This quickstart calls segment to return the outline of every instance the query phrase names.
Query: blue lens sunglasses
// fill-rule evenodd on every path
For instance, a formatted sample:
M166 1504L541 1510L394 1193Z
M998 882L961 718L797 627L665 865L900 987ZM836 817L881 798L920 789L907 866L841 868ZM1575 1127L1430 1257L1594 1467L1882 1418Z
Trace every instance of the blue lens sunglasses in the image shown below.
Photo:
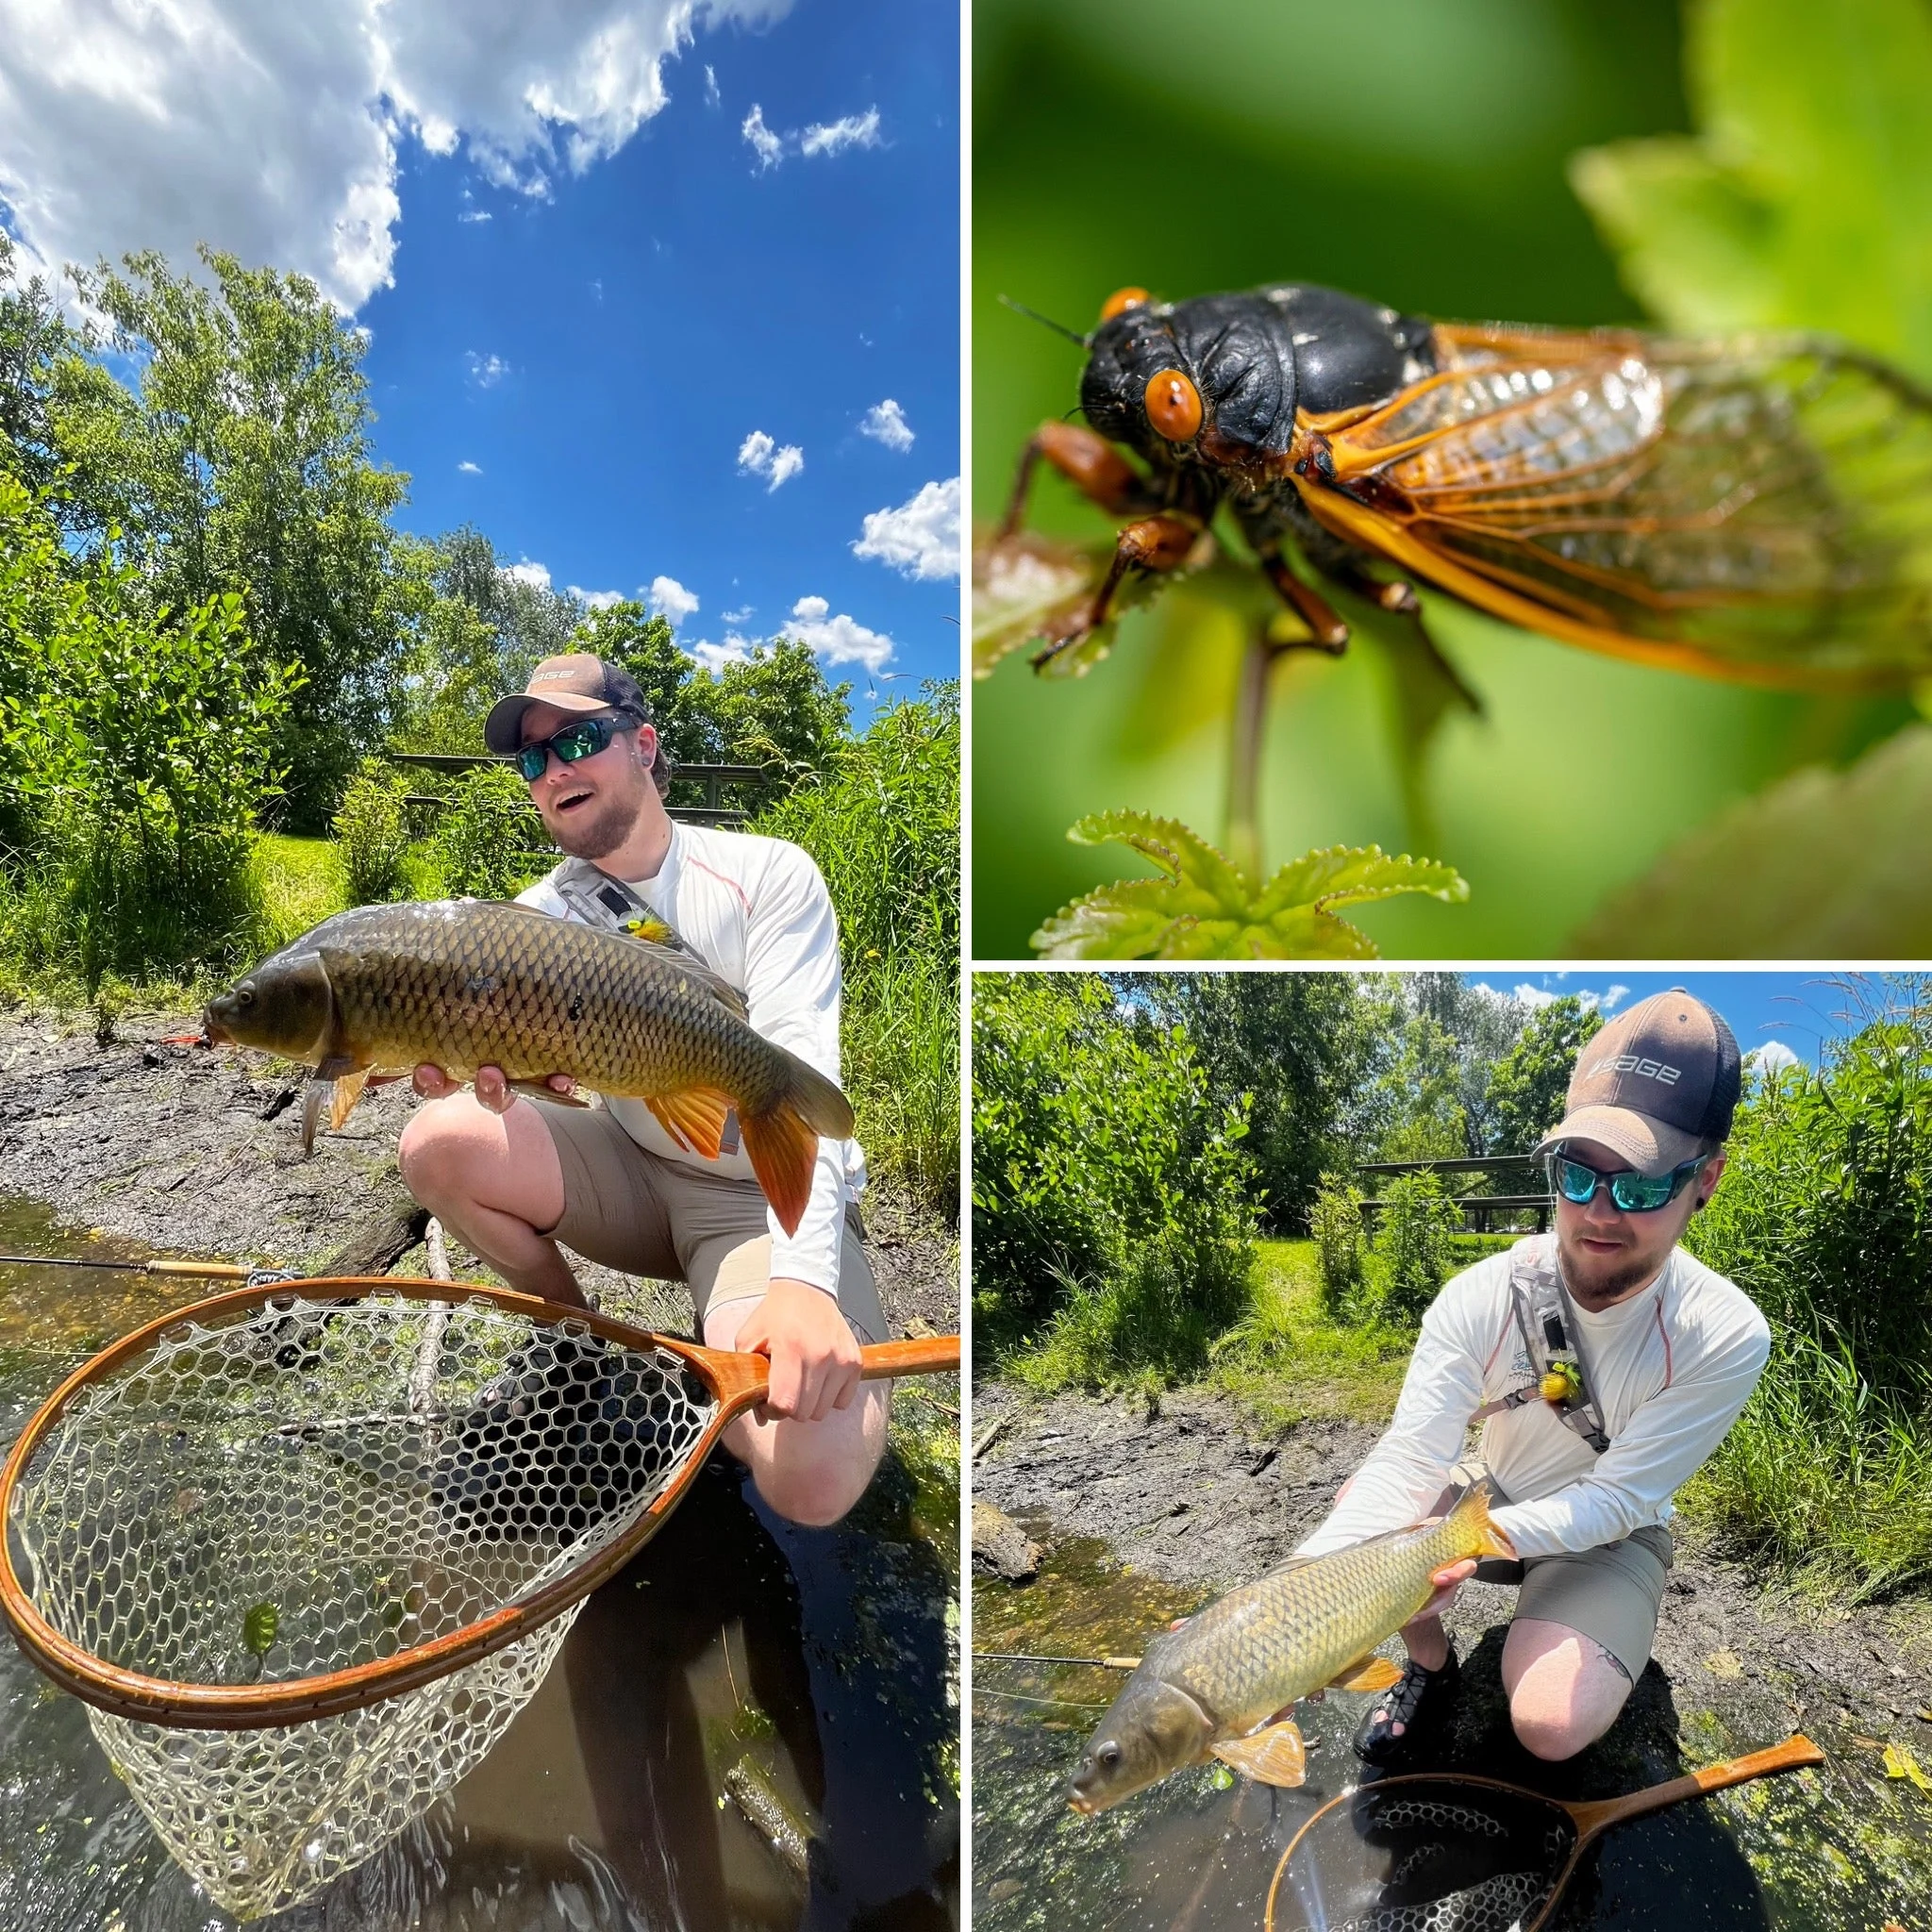
M554 751L559 761L567 765L604 751L620 730L636 728L636 723L625 714L609 717L594 716L571 723L548 739L522 746L515 754L515 764L525 783L535 783L546 770L549 754Z
M1650 1176L1627 1170L1607 1174L1558 1154L1548 1157L1551 1177L1564 1199L1577 1206L1588 1206L1600 1188L1607 1188L1615 1208L1625 1213L1644 1213L1657 1210L1678 1195L1713 1157L1707 1154L1692 1158L1661 1175Z

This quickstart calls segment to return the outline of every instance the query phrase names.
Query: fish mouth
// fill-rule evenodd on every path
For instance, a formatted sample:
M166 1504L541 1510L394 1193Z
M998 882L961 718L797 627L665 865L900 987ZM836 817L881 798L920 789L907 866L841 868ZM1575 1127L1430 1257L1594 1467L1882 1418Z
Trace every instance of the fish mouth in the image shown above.
M1084 1817L1095 1816L1099 1808L1093 1800L1077 1791L1070 1792L1068 1800L1070 1807Z
M215 1017L212 1008L204 1011L202 1018L202 1039L208 1045L235 1044L234 1036L227 1031Z

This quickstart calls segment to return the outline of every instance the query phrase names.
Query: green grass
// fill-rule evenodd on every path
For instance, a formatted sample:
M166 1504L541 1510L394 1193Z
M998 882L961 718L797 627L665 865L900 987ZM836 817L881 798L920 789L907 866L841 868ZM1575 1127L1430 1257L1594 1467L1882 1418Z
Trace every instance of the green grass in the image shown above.
M264 953L279 948L347 905L342 864L334 841L325 839L269 835L258 838L250 866L259 901L260 950Z
M1324 1312L1313 1241L1262 1241L1257 1246L1250 1312L1213 1343L1210 1383L1238 1401L1266 1428L1283 1428L1311 1418L1340 1418L1380 1427L1392 1412L1413 1342L1412 1335L1380 1323L1341 1324Z

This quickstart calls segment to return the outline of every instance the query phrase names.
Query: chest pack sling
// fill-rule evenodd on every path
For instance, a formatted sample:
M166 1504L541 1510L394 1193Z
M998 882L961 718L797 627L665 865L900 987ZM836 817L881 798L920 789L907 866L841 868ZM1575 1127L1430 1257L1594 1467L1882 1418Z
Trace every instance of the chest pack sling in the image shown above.
M1476 1410L1478 1420L1541 1399L1598 1456L1609 1447L1610 1440L1595 1392L1594 1379L1583 1353L1581 1331L1562 1286L1555 1235L1542 1235L1521 1241L1510 1251L1510 1289L1512 1311L1536 1378L1529 1385Z

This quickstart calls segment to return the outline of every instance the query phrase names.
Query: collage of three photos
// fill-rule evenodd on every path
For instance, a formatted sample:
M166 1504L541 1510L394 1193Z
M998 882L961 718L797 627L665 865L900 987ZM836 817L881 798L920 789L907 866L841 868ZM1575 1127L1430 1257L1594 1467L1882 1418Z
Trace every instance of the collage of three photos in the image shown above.
M524 8L0 6L0 1924L48 1932L441 1928L1094 1932L1910 1932L1932 1924L1932 8L1924 0L1211 2L1182 17L1138 0L568 0Z

